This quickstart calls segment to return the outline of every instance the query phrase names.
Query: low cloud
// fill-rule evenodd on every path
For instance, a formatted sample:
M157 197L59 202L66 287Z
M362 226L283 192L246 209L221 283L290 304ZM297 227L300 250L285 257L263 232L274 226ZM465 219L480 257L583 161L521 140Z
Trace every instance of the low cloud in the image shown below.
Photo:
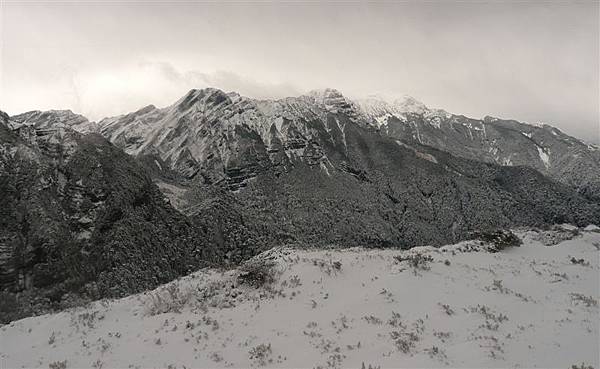
M257 98L279 98L299 94L299 90L290 84L270 83L262 83L229 71L217 71L209 73L195 70L179 70L167 62L150 62L144 61L130 68L125 68L115 75L114 70L109 74L97 73L89 74L83 73L79 75L79 92L77 98L80 102L81 112L91 119L98 120L106 116L123 114L132 111L149 104L153 104L160 107L170 105L191 89L211 87L221 89L228 92L234 91L246 96Z
M191 89L211 87L221 89L228 92L233 91L249 97L261 99L295 96L301 93L299 89L289 83L263 83L230 71L220 70L208 73L196 70L180 70L167 62L152 62L145 61L135 64L104 70L94 69L89 70L69 68L62 73L61 78L54 80L44 89L26 90L26 84L19 87L23 89L9 93L3 90L3 98L13 110L7 112L12 115L30 110L69 109L85 116L89 119L97 121L105 117L129 113L149 104L161 107L170 105ZM21 98L29 95L27 100Z
M208 87L213 87L221 89L228 92L234 91L243 95L259 99L274 98L280 98L299 95L300 91L298 88L289 83L264 83L245 77L233 72L220 70L210 73L204 73L196 70L180 71L176 69L173 65L167 62L142 62L139 66L157 71L174 84L178 86L184 86L186 89Z

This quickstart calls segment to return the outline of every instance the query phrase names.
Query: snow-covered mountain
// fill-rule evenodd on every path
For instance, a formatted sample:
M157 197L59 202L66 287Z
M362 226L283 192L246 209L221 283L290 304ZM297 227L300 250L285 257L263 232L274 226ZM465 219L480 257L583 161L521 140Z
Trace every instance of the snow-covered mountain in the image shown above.
M372 123L381 129L382 133L401 140L415 142L434 147L461 157L504 165L516 166L523 165L531 167L559 181L575 186L590 195L596 196L600 195L600 148L583 142L562 132L558 129L546 124L532 125L510 120L488 117L481 119L474 119L437 109L431 109L409 97L403 101L388 102L380 98L370 98L356 101Z
M371 95L366 98L354 100L370 121L375 123L378 128L387 124L387 119L393 116L406 122L412 114L421 115L425 114L429 116L444 115L448 115L448 113L442 110L431 110L423 103L410 96L405 96L401 99L392 100L378 95Z
M132 155L156 154L173 169L191 179L200 172L212 183L228 179L235 188L248 178L253 177L260 168L273 164L287 169L291 160L300 159L312 164L327 166L327 159L315 139L322 133L335 145L345 145L343 125L339 120L326 119L329 112L344 113L351 117L360 113L353 104L335 90L316 91L305 96L280 100L256 100L214 89L205 89L191 91L171 106L161 109L149 106L127 115L103 119L98 124L103 135Z
M532 125L510 120L489 117L474 119L431 108L409 96L394 100L375 95L362 99L347 99L338 90L330 89L314 91L302 96L276 100L257 100L209 88L191 91L172 105L161 109L150 105L128 114L104 119L97 123L90 122L84 117L67 110L34 111L10 117L13 122L43 128L58 124L70 127L82 133L100 132L131 155L156 154L172 168L191 178L204 168L222 169L209 171L213 181L228 180L228 168L233 169L232 175L246 179L255 175L256 168L240 174L236 168L243 168L248 164L244 157L259 164L269 158L285 167L289 160L305 157L310 160L326 163L326 157L310 144L316 130L308 122L323 121L328 112L345 114L360 124L377 128L381 133L403 141L416 142L442 150L464 158L511 166L529 166L556 180L576 187L584 194L595 197L600 195L600 148L574 138L547 124ZM338 123L325 121L324 130L330 133L332 140L343 140L343 128Z
M10 117L11 119L16 125L27 125L35 127L37 129L41 129L63 127L69 127L81 133L85 133L96 132L98 129L97 125L81 115L73 113L71 110L51 110L47 111L32 111Z
M328 113L343 114L359 125L376 128L383 134L407 142L414 142L436 148L464 158L511 166L525 165L538 170L556 180L574 186L589 196L598 196L600 192L600 149L569 136L548 125L531 125L509 120L487 117L480 120L429 108L410 96L392 102L377 96L353 100L346 98L338 91L331 89L311 92L303 96L278 100L256 100L214 89L193 90L171 106L161 109L150 106L126 115L104 119L98 123L101 133L131 154L156 153L171 167L190 177L205 168L223 168L221 180L226 178L227 169L244 167L244 157L259 163L269 159L284 166L292 159L305 157L309 160L327 163L327 159L311 143L322 129L333 143L344 143L344 130L339 121L325 119ZM241 175L248 178L255 173L253 169ZM314 125L317 120L324 123Z

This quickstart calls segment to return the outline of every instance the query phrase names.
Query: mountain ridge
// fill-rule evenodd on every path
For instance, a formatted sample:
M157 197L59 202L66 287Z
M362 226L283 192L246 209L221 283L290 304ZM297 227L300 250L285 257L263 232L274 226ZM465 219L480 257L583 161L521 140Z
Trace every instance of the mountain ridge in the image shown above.
M597 198L600 194L600 148L565 134L555 127L548 125L537 126L512 120L506 120L487 116L482 119L474 119L461 115L452 114L440 109L431 109L412 97L408 97L390 102L380 98L348 99L336 89L315 90L300 96L281 99L251 99L232 92L228 93L212 88L194 89L172 105L161 109L152 106L151 111L161 114L175 106L182 106L184 111L192 107L192 100L198 103L198 96L206 93L219 95L219 103L228 102L238 110L225 112L220 118L228 119L236 116L243 120L267 142L281 137L281 124L277 123L277 119L292 119L300 117L308 119L323 118L327 112L335 113L342 112L364 125L378 129L384 134L399 140L416 142L444 150L461 157L503 165L524 165L534 168L559 181L578 188L584 194ZM113 134L110 127L120 120L121 129L125 131L125 120L135 113L102 119L98 124L104 135L118 142L120 134ZM195 158L198 153L181 154L188 159L203 160L202 154ZM128 140L145 139L128 133ZM142 129L138 122L127 128ZM262 119L253 119L252 114L263 115ZM130 153L139 154L121 142ZM276 121L275 131L271 126L270 121ZM190 101L191 93L196 97Z
M279 111L280 115L299 115L314 118L325 111L346 113L396 139L417 142L447 151L457 156L504 165L524 165L532 167L557 180L575 187L582 193L597 199L600 195L600 147L565 134L557 128L547 124L530 124L511 119L502 119L489 116L479 119L453 114L441 109L432 109L409 95L397 100L374 95L359 99L347 99L340 91L330 88L311 91L303 95L278 99L254 99L242 96L234 92L225 92L216 88L205 88L191 90L172 105L162 108L149 105L127 114L104 118L97 122L90 122L82 116L68 111L28 112L11 117L12 120L23 124L37 124L41 121L66 124L81 132L99 132L115 140L131 154L137 155L145 148L137 147L137 151L129 147L136 145L132 134L125 134L127 142L119 141L124 132L115 132L118 128L112 127L118 121L122 129L144 130L144 120L157 120L158 115L165 115L177 105L179 112L187 111L197 104L220 104L225 103L235 105L238 110L227 112L226 117L238 114L242 116L246 109L271 117ZM264 141L270 141L271 126L263 126L259 125L250 128L257 131ZM181 161L204 159L198 152L174 153L182 156ZM149 147L154 145L144 137L137 136L137 141L144 140ZM206 94L212 95L215 100L201 102ZM306 106L312 104L321 107L321 112ZM280 132L273 132L274 138ZM49 119L54 114L56 118Z

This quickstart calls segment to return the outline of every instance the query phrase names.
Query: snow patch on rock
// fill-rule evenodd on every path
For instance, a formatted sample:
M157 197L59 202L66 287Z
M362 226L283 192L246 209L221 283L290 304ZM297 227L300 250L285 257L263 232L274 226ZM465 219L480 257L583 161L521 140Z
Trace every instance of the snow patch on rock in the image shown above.
M546 150L538 145L536 145L536 146L540 159L546 168L547 170L550 166L550 158Z

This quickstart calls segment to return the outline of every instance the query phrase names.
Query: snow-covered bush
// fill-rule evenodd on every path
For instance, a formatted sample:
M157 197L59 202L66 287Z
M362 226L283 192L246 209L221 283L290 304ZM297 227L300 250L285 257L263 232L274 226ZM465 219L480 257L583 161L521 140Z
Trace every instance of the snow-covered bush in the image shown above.
M591 296L587 296L579 293L570 293L572 301L576 304L581 303L585 305L587 307L594 307L598 306L598 300Z
M594 367L590 365L586 365L583 361L580 365L577 365L575 364L571 366L571 369L594 369Z
M276 274L275 263L272 261L261 259L254 259L245 263L239 268L240 272L237 278L239 283L251 286L257 288L272 284L275 280Z
M485 231L475 232L472 234L473 238L478 239L484 242L492 244L488 249L488 251L493 252L499 252L509 247L517 247L522 245L522 240L511 231L509 230L497 230L495 231Z
M429 255L425 255L420 253L413 253L405 256L403 255L399 255L394 258L398 263L407 262L409 266L411 266L415 270L430 270L430 263L433 262L433 258Z
M67 367L67 360L63 360L65 361L58 361L50 363L49 366L50 369L66 369Z
M249 352L249 356L250 358L256 365L263 366L273 362L271 357L272 353L271 344L268 344L261 344L253 348Z
M563 241L570 240L582 234L578 227L568 227L562 226L556 225L558 226L553 226L548 229L539 230L537 234L532 238L547 246L553 246L558 244Z
M192 294L188 291L185 292L180 289L179 285L175 282L149 293L149 297L147 305L147 315L156 315L171 312L180 313L183 306L189 302Z

